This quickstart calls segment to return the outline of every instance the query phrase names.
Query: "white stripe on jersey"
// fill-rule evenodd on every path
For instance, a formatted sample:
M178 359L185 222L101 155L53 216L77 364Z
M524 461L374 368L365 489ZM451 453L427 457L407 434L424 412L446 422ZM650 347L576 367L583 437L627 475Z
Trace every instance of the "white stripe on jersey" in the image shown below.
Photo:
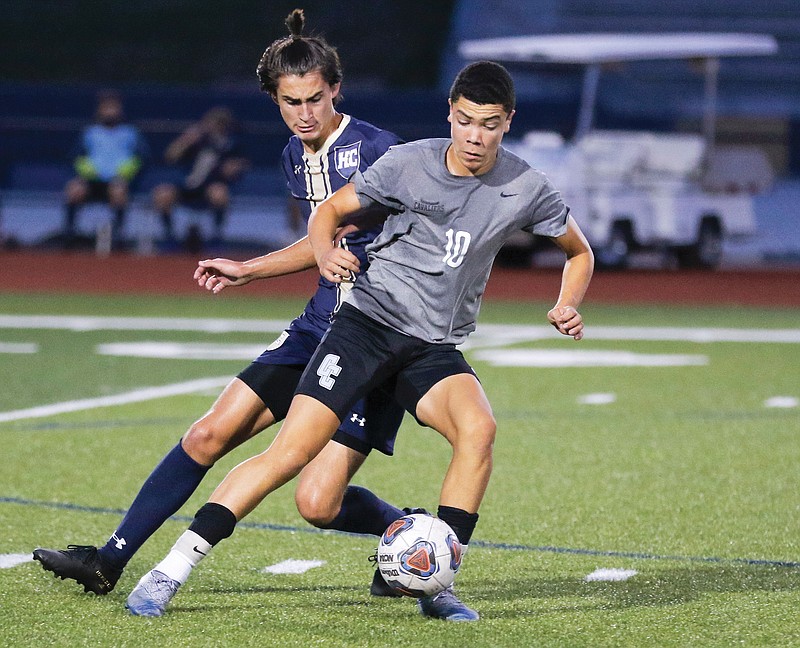
M304 176L307 195L312 209L330 196L333 192L330 181L330 164L328 158L328 152L350 122L350 116L345 113L339 126L326 140L323 146L315 153L303 152L304 169Z
M321 149L314 154L304 150L303 156L304 166L303 171L308 199L312 210L334 192L330 182L330 163L328 156L331 146L336 142L350 122L350 115L343 114L341 124L326 140ZM336 283L336 304L330 318L338 311L346 295L352 287L352 282ZM338 244L347 250L347 242L344 237Z
M332 313L332 316L338 312L347 295L352 289L356 278L353 272L349 272L349 278L344 280L340 283L336 284L337 291L336 296L336 305ZM345 236L339 241L339 246L346 250L349 250L346 238Z

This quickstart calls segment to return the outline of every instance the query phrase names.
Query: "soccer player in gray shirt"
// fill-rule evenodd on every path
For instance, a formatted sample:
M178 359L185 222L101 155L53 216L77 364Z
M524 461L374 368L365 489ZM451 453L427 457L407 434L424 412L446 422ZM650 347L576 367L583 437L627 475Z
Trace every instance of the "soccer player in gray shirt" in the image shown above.
M333 243L339 226L356 210L379 202L392 210L381 234L368 249L371 266L354 286L304 373L283 426L270 448L233 469L210 497L215 513L196 520L155 570L173 579L170 591L151 594L165 605L188 576L187 564L193 566L271 492L296 476L324 447L353 403L375 385L385 385L417 420L441 433L452 446L452 457L443 482L437 515L451 526L465 549L471 538L491 472L496 423L481 384L456 346L472 332L495 255L511 234L519 229L550 237L566 254L559 298L546 317L559 332L580 341L585 329L578 309L590 281L594 264L592 251L561 197L545 176L500 146L514 115L514 87L508 72L498 64L480 61L461 70L450 91L451 139L428 139L391 148L382 158L319 206L309 222L309 237L322 277L343 283L359 268L356 256ZM451 589L418 600L423 615L452 621L475 621L480 615L460 601Z

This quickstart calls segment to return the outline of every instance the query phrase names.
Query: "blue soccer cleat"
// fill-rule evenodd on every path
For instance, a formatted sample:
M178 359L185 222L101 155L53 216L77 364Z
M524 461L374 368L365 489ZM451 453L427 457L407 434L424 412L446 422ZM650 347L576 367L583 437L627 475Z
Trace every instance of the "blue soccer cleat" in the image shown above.
M456 622L476 621L480 618L478 613L461 602L455 594L451 586L438 594L418 599L418 604L421 614L427 617Z
M137 616L156 617L163 615L167 606L178 590L180 583L171 579L160 571L152 570L142 577L127 599L126 606L130 613Z

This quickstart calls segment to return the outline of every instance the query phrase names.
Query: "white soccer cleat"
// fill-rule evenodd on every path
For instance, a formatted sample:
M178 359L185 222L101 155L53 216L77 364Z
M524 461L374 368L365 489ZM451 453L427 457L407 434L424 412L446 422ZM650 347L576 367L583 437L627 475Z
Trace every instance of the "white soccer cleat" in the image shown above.
M163 615L167 606L178 590L180 583L171 579L160 571L152 570L143 576L128 597L126 603L126 608L134 615L138 616L155 617Z

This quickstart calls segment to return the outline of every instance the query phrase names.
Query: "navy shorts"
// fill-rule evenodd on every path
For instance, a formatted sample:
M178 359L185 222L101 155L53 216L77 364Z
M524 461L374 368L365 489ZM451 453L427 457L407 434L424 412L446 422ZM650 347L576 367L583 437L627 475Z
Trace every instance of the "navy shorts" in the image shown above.
M310 335L292 331L284 333L258 358L236 376L250 387L261 399L277 421L284 419L303 372L317 345L317 341ZM396 436L404 415L404 409L394 400L393 389L379 388L372 391L354 404L342 419L342 423L332 439L366 456L373 448L387 455L393 455Z
M394 399L415 417L418 402L436 383L450 376L465 373L476 374L453 344L435 344L400 333L368 317L349 304L345 303L311 359L295 392L313 397L331 409L342 421L357 401L377 385L394 393Z

